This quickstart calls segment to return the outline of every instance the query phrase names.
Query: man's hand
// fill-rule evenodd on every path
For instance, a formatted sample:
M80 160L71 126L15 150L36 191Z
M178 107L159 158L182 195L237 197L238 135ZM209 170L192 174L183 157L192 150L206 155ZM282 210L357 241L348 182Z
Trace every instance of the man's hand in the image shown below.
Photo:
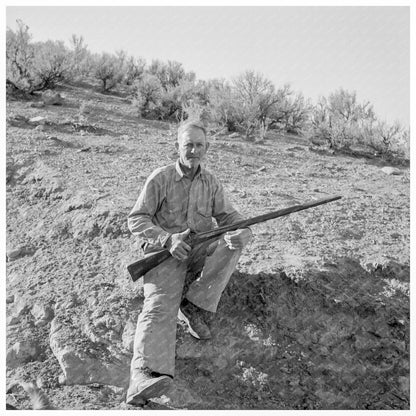
M234 250L239 249L243 249L250 241L252 237L252 233L250 229L246 228L242 229L239 229L235 231L231 232L227 232L224 236L224 239L229 249Z
M191 246L190 246L184 241L188 236L190 232L190 228L181 233L172 234L167 241L165 245L168 249L173 257L178 260L182 261L186 260L188 256L188 252L191 250Z

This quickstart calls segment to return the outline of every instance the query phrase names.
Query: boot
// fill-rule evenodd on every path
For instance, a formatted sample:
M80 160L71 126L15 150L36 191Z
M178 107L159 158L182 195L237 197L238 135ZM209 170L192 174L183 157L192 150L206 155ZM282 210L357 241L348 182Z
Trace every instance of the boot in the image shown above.
M146 369L142 370L130 379L130 385L127 392L126 403L135 406L143 406L147 400L154 397L159 397L166 393L170 388L172 384L172 379L170 376L152 372Z
M178 313L178 318L186 323L188 327L190 334L196 338L202 340L206 340L211 338L211 334L210 330L203 317L203 310L192 303L185 298L181 303Z

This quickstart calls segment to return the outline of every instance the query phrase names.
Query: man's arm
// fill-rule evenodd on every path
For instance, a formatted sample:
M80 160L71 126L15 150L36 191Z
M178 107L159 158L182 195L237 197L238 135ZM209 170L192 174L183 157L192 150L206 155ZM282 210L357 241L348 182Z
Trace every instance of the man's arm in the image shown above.
M227 197L221 184L219 182L214 195L213 214L214 217L217 221L219 226L228 225L244 220L243 216L232 206ZM244 228L231 232L225 233L224 239L228 247L233 250L243 248L252 240L252 232L250 228Z
M153 219L163 199L163 191L161 182L158 177L157 174L153 173L146 182L132 210L128 216L128 227L132 234L137 236L144 241L152 245L162 248L164 247L171 234L164 230L153 222Z

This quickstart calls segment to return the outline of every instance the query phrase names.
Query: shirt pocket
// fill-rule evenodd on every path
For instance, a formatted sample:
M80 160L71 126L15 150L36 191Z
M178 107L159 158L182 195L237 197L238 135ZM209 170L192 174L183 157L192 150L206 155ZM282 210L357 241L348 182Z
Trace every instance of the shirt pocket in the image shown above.
M166 228L171 229L178 229L176 228L182 229L186 222L185 216L186 212L181 204L175 203L165 203L162 208L162 214Z
M205 205L199 206L197 207L196 212L196 225L197 231L205 231L209 230L213 228L212 213L212 207L207 204L203 204Z

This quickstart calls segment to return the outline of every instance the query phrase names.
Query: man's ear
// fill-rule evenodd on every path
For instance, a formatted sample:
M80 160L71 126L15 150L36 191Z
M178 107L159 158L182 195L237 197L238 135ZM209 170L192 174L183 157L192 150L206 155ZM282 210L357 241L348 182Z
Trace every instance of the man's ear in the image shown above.
M206 151L208 151L210 144L209 142L206 142Z

